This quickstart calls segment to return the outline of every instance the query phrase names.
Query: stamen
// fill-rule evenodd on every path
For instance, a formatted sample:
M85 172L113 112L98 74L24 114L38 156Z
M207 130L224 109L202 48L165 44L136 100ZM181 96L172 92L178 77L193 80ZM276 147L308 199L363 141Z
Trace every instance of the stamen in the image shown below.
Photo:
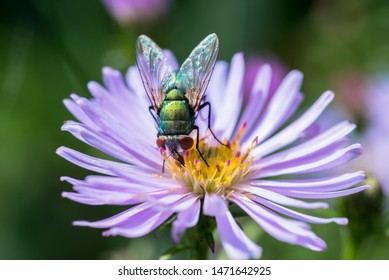
M256 136L252 142L251 144L251 148L253 148L258 145L258 136Z
M236 137L237 139L241 139L241 138L243 134L246 129L247 125L247 122L245 122L242 126L238 132Z
M224 199L228 200L227 199L234 193L234 190L232 190L228 192L224 197Z
M219 173L221 170L220 171L220 167L219 163L216 163L215 168L216 166L216 168Z
M198 153L195 142L192 148L183 152L183 158L184 164L170 164L176 159L170 158L166 159L167 165L174 179L184 182L186 186L192 186L192 191L201 196L207 193L216 193L221 195L226 198L233 194L235 186L239 186L239 184L246 181L250 174L250 169L253 159L249 156L253 146L243 151L240 145L240 140L248 124L244 123L235 137L232 141L223 141L223 143L227 143L228 147L219 143L217 146L211 146L206 139L200 138L198 146L209 166L206 166L198 157Z
M194 163L196 170L199 175L201 175L201 163L199 159L197 157L194 161Z

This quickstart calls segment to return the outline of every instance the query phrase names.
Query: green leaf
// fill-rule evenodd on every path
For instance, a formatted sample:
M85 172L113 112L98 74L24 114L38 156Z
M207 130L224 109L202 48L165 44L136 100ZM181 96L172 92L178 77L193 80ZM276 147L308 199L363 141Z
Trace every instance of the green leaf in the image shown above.
M206 232L204 235L206 242L208 246L212 252L213 254L215 251L215 241L212 233L210 232Z
M190 248L189 246L183 244L179 244L179 245L174 246L169 249L163 253L159 259L162 260L167 260L169 259L174 255L180 252L187 250L191 249Z

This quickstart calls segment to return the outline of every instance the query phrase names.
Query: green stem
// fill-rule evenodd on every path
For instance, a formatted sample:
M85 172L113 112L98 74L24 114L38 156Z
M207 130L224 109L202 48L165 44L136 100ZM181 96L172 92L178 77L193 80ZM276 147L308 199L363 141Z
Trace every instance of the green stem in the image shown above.
M343 259L346 260L355 260L356 258L356 248L355 244L354 239L351 234L349 230L345 230L343 236L344 242L343 255Z
M198 223L195 227L188 231L187 238L188 242L190 245L190 258L198 260L204 260L208 259L208 255L209 249L214 250L214 242L212 233L216 226L214 219L210 217L201 215L199 219Z
M204 260L208 259L208 246L205 241L200 238L199 237L196 241L198 242L192 242L192 244L190 252L190 259L195 260Z

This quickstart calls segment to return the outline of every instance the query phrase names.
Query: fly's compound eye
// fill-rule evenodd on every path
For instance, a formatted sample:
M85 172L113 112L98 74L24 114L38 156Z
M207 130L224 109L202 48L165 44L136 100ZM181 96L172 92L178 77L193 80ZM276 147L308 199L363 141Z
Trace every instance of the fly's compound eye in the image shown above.
M191 137L187 136L183 136L179 138L181 148L184 150L188 150L189 149L193 146L194 142L194 141Z
M156 143L157 147L162 149L165 150L166 150L166 144L165 146L166 138L164 137L158 137L156 141Z

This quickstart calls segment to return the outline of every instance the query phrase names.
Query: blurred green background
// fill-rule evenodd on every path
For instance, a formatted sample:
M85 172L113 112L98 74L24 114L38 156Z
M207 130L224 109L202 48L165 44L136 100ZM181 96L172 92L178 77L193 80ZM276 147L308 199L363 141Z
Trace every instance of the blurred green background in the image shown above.
M1 1L0 7L0 259L56 259L157 258L172 244L168 232L132 240L119 237L103 238L100 230L72 226L71 221L80 219L95 220L107 217L124 209L117 207L95 207L83 205L61 198L61 191L70 190L70 185L59 181L59 176L66 175L82 179L88 172L67 162L54 153L59 146L65 145L87 153L97 153L67 133L60 133L61 124L72 117L61 102L73 92L90 97L85 85L91 80L101 81L101 68L111 66L125 72L127 67L134 64L134 49L136 37L144 32L162 47L172 49L181 63L197 43L209 33L217 32L220 42L219 59L229 61L234 53L242 50L248 57L278 58L285 68L302 70L305 76L303 91L306 95L305 105L311 104L324 90L332 89L338 94L335 101L363 128L364 122L361 112L350 106L342 94L349 77L367 77L389 73L389 1L348 0L342 1L309 0L299 1L259 1L207 0L169 1L164 13L152 20L133 19L128 22L118 21L107 10L101 1L64 1L23 0L17 1ZM314 231L328 243L328 250L320 253L285 244L270 238L248 219L239 220L248 230L248 235L264 247L264 259L340 259L344 258L389 259L389 239L387 235L382 194L378 191L369 196L365 194L351 201L345 200L333 204L333 209L315 213L322 216L339 215L350 215L350 226L324 225L314 226ZM213 254L212 258L224 257Z

